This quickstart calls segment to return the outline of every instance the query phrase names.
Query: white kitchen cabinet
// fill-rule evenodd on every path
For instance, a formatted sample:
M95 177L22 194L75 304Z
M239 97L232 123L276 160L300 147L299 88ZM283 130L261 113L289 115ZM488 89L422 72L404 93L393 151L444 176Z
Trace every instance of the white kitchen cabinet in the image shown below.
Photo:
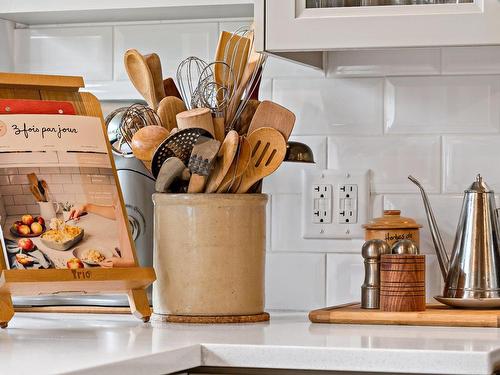
M455 0L461 3L436 3L454 0L255 0L255 17L258 24L260 47L270 52L321 67L321 54L312 51L321 51L369 48L444 46L471 45L489 45L500 44L500 0ZM404 4L408 5L385 5L371 6L366 4L383 2ZM294 57L297 52L301 54Z

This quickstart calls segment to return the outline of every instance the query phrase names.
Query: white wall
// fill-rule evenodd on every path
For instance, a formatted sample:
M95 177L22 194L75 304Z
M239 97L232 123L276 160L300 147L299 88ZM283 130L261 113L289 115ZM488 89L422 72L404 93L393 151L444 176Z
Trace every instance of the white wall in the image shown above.
M0 71L9 71L13 70L14 66L13 48L14 46L14 23L9 21L1 20L0 21Z
M481 172L492 187L500 189L500 47L407 49L329 53L326 74L276 59L270 59L261 88L261 99L271 99L293 110L298 117L293 137L313 147L318 168L367 168L372 170L372 211L378 216L384 208L400 209L423 224L422 251L428 255L428 295L439 294L440 277L419 195L406 176L411 173L420 179L428 189L446 244L451 245L460 208L462 191L473 179L476 173ZM145 53L157 51L162 59L164 75L172 76L179 61L192 54L208 59L214 55L219 30L235 30L242 22L165 22L132 25L50 28L16 30L15 67L17 71L84 75L89 88L103 99L140 98L127 80L121 61L124 49L134 47ZM300 170L313 167L299 164L284 164L277 173L265 181L265 190L270 193L267 276L267 308L305 310L359 299L359 288L362 281L362 260L359 254L362 241L306 240L300 237Z

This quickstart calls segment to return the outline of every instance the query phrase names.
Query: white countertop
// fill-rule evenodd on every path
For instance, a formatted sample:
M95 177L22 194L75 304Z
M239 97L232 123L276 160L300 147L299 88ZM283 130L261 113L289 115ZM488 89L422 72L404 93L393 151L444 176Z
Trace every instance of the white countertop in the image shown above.
M500 329L486 328L457 328L310 324L305 314L271 314L271 322L254 324L208 325L153 323L144 324L128 315L93 315L17 313L6 329L0 331L0 366L2 374L83 374L130 375L165 374L200 366L258 367L264 368L424 373L471 374L490 374L500 362Z

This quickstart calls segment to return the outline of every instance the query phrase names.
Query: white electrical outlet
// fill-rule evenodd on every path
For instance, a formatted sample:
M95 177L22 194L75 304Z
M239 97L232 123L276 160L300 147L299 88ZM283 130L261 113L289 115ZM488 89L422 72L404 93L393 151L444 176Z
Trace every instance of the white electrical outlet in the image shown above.
M369 170L330 170L316 171L303 170L302 207L302 229L304 238L319 238L340 239L363 238L364 234L362 224L367 221L369 214Z
M312 221L317 224L324 223L332 223L332 185L324 184L319 185L312 185L313 202Z

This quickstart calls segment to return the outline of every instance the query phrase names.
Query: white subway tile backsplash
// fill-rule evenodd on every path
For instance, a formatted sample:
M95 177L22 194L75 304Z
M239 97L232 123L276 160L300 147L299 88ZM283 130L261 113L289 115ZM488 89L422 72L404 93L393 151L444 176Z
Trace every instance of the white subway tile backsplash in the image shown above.
M143 54L155 52L160 56L164 77L175 77L176 68L182 60L190 56L196 56L206 61L213 61L218 39L218 23L214 22L208 23L192 23L147 24L119 26L115 26L114 43L114 54L115 58L114 67L115 80L129 80L123 64L123 56L126 50L132 48L138 49Z
M298 64L290 61L286 59L270 55L266 62L265 68L263 73L264 77L273 78L279 78L288 77L296 79L299 78L321 78L325 77L325 73L321 70L317 69L307 66Z
M6 209L7 215L11 216L12 215L21 215L26 214L27 210L26 206L22 205L17 205L15 206L6 206Z
M364 273L363 259L360 252L356 254L327 254L326 302L327 306L333 306L353 302L360 301L361 298L360 289L363 282Z
M341 51L329 52L328 57L328 76L381 76L428 75L440 73L440 48L393 48L395 49L373 50Z
M488 76L443 76L439 77L391 77L386 79L385 96L385 129L387 133L395 134L408 133L426 134L437 133L475 133L498 132L500 123L500 113L498 109L500 105L500 77Z
M434 303L438 302L432 297L442 295L444 283L437 258L438 257L434 255L426 254L426 273L425 277L426 281L426 303Z
M471 185L478 173L482 175L490 187L500 193L500 175L498 167L500 164L500 135L468 135L460 136L443 136L443 188L445 193L462 193L464 189Z
M420 196L406 176L411 173L421 181L428 191L446 247L451 248L460 210L463 189L469 185L477 172L483 173L487 182L500 192L500 175L495 168L499 163L500 135L500 46L428 48L328 52L326 73L270 56L260 85L259 100L275 100L296 113L297 121L292 138L312 146L316 161L315 165L285 163L271 176L265 179L263 188L269 195L266 247L268 251L266 276L267 308L304 310L358 300L363 274L361 247L364 240L326 240L302 238L301 170L312 168L371 169L372 185L370 208L373 216L380 216L383 209L401 209L403 215L413 217L424 226L421 231L421 249L427 259L427 297L441 293L441 279ZM83 75L88 90L102 99L118 99L133 102L142 98L129 81L123 65L123 54L127 48L135 48L144 54L154 52L161 56L164 77L173 76L179 62L192 54L208 61L213 60L220 30L233 31L251 21L157 22L144 24L15 29L16 71ZM70 154L53 154L45 166L61 163L66 167L0 168L0 194L9 215L39 212L24 179L27 173L34 172L49 183L51 191L57 201L108 203L116 189L110 182L109 160L101 154L83 161ZM77 160L92 168L76 168Z
M302 235L302 212L301 195L297 194L274 194L272 197L272 215L271 219L272 225L271 231L272 239L271 247L273 252L359 252L363 243L363 239L347 240L309 239L304 239Z
M442 74L500 74L500 46L475 46L473 47L447 47L442 49Z
M325 306L325 254L304 254L268 253L266 259L266 309L297 310L307 311L313 309Z
M327 138L319 136L298 136L289 138L291 140L305 143L311 148L314 154L315 164L287 162L282 163L278 170L264 179L263 188L264 192L275 194L276 193L300 194L302 189L302 170L307 169L326 169L327 143Z
M440 192L440 138L436 136L396 136L374 137L359 137L333 136L328 139L328 169L355 169L360 167L372 170L372 193L394 192L398 193L415 191L407 176L411 174L420 179L423 184L428 187L428 192Z
M16 72L83 76L86 81L99 80L112 80L112 63L113 59L112 38L112 26L101 26L99 27L72 27L50 28L20 28L15 30L15 68Z
M383 79L371 78L356 79L274 79L273 84L273 100L294 112L297 118L293 134L300 135L349 134L381 134L383 130L383 104L382 100L383 92Z

